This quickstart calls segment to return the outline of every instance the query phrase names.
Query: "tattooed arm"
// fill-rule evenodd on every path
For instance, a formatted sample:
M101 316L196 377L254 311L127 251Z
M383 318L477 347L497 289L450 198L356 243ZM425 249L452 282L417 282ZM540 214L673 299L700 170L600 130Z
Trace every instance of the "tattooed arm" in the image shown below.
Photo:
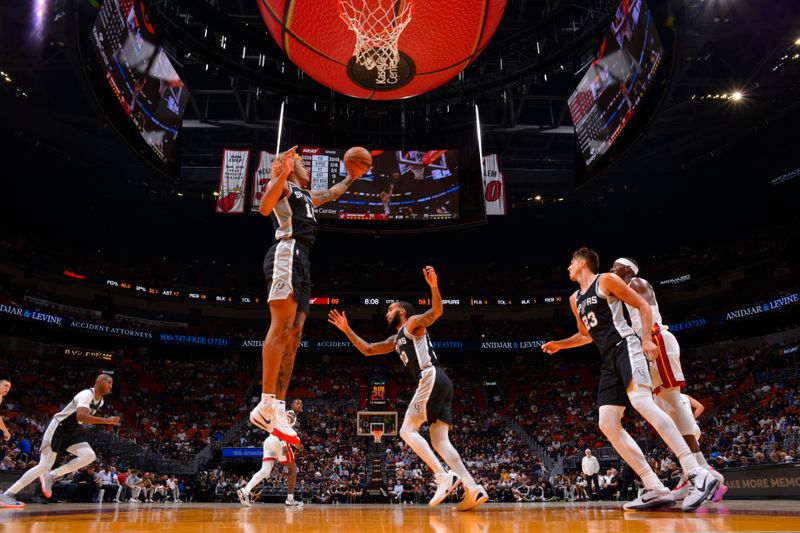
M345 179L334 185L328 189L314 190L310 191L312 201L314 206L316 207L328 202L338 199L350 186L356 179L348 175Z
M424 335L426 328L434 323L443 313L442 299L438 287L438 278L433 266L426 266L423 270L424 277L431 289L432 301L432 307L427 311L419 315L415 315L409 318L405 329L415 336Z

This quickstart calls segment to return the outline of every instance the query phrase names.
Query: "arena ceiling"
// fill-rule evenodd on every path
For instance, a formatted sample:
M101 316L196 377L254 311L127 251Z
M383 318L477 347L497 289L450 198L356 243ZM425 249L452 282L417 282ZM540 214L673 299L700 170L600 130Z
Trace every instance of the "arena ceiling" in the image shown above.
M204 192L214 187L221 150L226 145L270 146L274 143L280 101L288 102L287 127L296 137L323 146L334 140L338 146L370 139L385 143L419 140L455 143L473 133L473 103L482 111L485 150L501 153L512 200L523 202L537 193L575 194L576 152L574 134L566 103L605 29L614 3L606 0L510 0L494 38L483 54L459 76L428 94L403 101L367 102L335 94L295 69L267 34L254 0L152 0L146 3L153 22L192 93L185 117L182 177L177 185L147 172L149 186ZM643 165L688 165L732 145L765 125L798 112L800 5L795 1L688 0L670 2L663 7L674 19L676 54L670 87L645 141L638 144L624 164L615 167L621 175ZM128 148L114 139L92 99L78 67L83 64L76 50L76 18L91 16L92 9L82 0L45 0L27 3L25 10L7 3L0 4L0 69L11 81L0 80L0 106L7 111L2 125L18 137L46 146L59 157L90 159L98 165L112 166L130 157ZM43 17L37 16L34 4L45 5ZM729 96L740 90L743 98L734 102ZM119 176L131 179L124 169Z

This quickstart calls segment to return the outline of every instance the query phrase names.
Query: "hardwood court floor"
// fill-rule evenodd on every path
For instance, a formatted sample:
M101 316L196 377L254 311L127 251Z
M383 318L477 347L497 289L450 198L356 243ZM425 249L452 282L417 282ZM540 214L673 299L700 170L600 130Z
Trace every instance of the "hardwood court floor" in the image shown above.
M634 533L644 532L663 533L771 531L800 531L800 501L732 501L706 505L695 513L683 513L676 509L649 513L623 512L620 504L486 504L473 512L458 514L450 504L437 507L386 505L308 505L301 509L286 508L282 505L255 505L250 509L231 504L72 504L30 505L22 511L0 510L0 533L67 533L80 532L103 533L129 532L246 533L270 532L379 531L383 533L405 531L442 533L447 532L482 533L486 532L533 533L539 532Z

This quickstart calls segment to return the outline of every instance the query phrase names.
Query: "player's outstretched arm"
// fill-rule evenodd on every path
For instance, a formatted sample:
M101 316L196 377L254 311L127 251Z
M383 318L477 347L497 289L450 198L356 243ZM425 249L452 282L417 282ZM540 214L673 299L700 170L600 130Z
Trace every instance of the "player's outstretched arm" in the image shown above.
M431 299L432 307L424 313L409 317L406 328L413 335L417 336L423 333L423 330L433 324L443 313L443 308L441 295L438 288L438 277L433 266L426 266L423 270L423 275L431 290Z
M294 167L294 161L296 156L294 152L296 146L279 155L273 160L271 172L271 178L268 184L265 192L260 201L259 208L260 215L269 216L279 200L288 189L287 183L287 179Z
M346 314L334 309L329 312L328 321L344 333L355 347L363 354L367 356L379 355L389 353L394 350L394 343L396 335L393 335L383 341L375 343L369 343L357 335L350 327L347 320Z
M312 204L316 207L328 202L338 199L352 184L357 178L347 175L345 179L327 189L317 190L312 190L311 193Z
M82 406L77 408L76 415L78 422L86 424L102 424L115 425L120 423L120 417L98 417L90 414L89 409Z
M546 343L542 346L542 350L549 355L551 355L563 349L573 348L592 343L592 339L588 331L585 326L581 321L578 314L575 299L575 293L570 298L570 305L578 327L578 332L568 338L556 341L551 341Z
M632 307L636 308L640 314L642 326L642 348L646 357L650 361L655 361L659 355L659 350L652 338L652 331L653 325L651 305L635 291L628 286L620 277L612 273L603 273L598 280L598 285L601 291L608 295L613 295Z

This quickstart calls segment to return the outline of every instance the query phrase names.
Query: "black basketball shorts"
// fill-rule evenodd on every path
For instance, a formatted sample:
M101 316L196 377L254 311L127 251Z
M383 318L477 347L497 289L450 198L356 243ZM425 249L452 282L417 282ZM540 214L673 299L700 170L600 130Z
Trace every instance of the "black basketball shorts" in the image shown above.
M59 426L53 433L49 441L43 441L41 448L42 452L49 446L53 452L59 455L67 454L67 449L73 445L81 443L88 443L88 438L85 430L81 427L69 427Z
M429 423L440 421L452 426L452 412L453 384L442 368L436 366L432 366L423 370L420 375L418 387L408 407L406 417L422 417Z
M641 342L637 336L632 335L623 339L614 347L602 355L602 361L598 392L598 406L606 405L619 406L629 406L627 391L632 382L652 387L648 363L643 352Z
M285 239L277 242L269 249L264 260L263 269L269 290L268 301L287 299L293 294L299 309L308 314L310 309L310 298L311 290L309 249L294 239Z

